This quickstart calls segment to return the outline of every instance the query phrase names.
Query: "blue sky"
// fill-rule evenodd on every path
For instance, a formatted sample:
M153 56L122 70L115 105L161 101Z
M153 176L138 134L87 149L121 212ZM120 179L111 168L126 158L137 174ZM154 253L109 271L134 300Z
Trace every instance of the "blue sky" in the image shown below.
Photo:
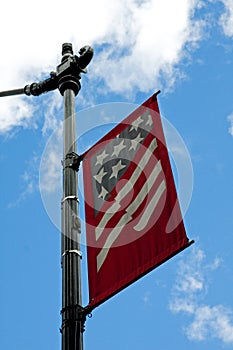
M215 350L233 348L233 304L232 299L233 283L232 270L233 266L232 249L233 206L232 202L233 86L233 2L229 0L199 1L195 0L101 1L96 2L88 0L81 4L69 0L62 6L54 2L42 1L37 4L24 0L17 3L8 1L1 10L1 31L8 34L1 38L2 51L0 65L1 76L0 90L22 87L27 84L47 77L60 61L62 42L72 42L76 52L85 44L93 45L96 54L88 69L88 75L82 77L82 88L76 100L79 151L83 151L111 128L114 122L120 121L135 104L140 104L159 88L163 92L158 96L161 114L171 123L186 145L191 160L193 179L190 173L179 182L180 169L173 165L182 202L186 192L192 191L191 200L185 214L185 223L188 236L196 241L194 245L134 284L95 310L92 318L87 320L84 343L85 349L166 349ZM61 158L60 127L63 116L61 96L56 92L35 98L31 97L0 98L1 184L1 220L2 224L0 269L1 283L0 295L1 299L0 348L7 350L48 349L60 349L61 270L60 265L60 239L59 226L61 191ZM83 247L83 304L88 302L85 260L85 247ZM171 138L169 144L171 157L180 155L181 160L184 155ZM64 16L64 6L73 11ZM83 221L83 209L81 204L80 215ZM80 172L80 196L82 188Z

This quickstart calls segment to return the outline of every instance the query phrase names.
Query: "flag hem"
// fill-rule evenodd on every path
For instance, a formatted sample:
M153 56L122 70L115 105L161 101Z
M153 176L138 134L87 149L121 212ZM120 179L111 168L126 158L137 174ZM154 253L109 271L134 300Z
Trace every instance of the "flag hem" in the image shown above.
M189 240L185 243L178 249L169 255L158 263L154 265L149 267L148 269L143 271L143 273L138 274L137 277L136 277L122 287L118 289L117 290L112 287L111 289L114 289L114 292L109 293L107 298L101 298L101 295L98 296L97 300L98 301L94 303L94 299L92 302L95 304L92 304L90 300L88 305L84 308L90 312L120 292L143 277L147 274L151 272L155 269L169 260L196 242L193 240ZM151 262L150 260L150 265L152 265L153 259ZM173 247L169 247L170 250ZM106 290L105 293L103 294L106 294Z

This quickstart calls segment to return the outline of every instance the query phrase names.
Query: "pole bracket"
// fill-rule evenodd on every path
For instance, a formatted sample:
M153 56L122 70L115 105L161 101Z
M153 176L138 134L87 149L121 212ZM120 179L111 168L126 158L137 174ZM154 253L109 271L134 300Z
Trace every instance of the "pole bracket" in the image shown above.
M77 304L76 305L68 306L62 308L61 313L63 316L62 327L61 325L60 331L62 334L63 329L67 327L72 327L75 322L75 324L79 323L80 325L81 334L82 333L84 333L85 329L85 323L87 314L85 308Z
M72 153L67 153L65 158L62 162L63 169L67 168L71 168L76 171L78 172L80 164L83 158L74 152L70 152Z

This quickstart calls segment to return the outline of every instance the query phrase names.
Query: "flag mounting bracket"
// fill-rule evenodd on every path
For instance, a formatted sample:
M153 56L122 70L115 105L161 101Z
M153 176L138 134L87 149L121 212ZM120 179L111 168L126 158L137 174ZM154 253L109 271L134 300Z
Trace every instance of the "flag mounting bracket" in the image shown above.
M67 327L73 327L73 325L79 323L80 325L81 333L84 333L85 329L85 323L87 314L85 308L78 304L74 305L71 305L63 308L60 313L64 315L64 317L60 331L62 334L63 329Z
M80 156L74 152L70 152L72 153L67 153L65 158L62 162L63 168L71 168L78 172L80 164L82 160L82 156Z

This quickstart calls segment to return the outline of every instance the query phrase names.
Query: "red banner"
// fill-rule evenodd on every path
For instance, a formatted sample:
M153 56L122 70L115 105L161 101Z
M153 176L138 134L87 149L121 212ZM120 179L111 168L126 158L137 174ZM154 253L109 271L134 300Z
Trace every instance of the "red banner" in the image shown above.
M189 245L184 226L179 206L167 149L158 108L156 93L117 126L83 155L83 166L88 264L89 294L89 307L93 308L100 304Z

